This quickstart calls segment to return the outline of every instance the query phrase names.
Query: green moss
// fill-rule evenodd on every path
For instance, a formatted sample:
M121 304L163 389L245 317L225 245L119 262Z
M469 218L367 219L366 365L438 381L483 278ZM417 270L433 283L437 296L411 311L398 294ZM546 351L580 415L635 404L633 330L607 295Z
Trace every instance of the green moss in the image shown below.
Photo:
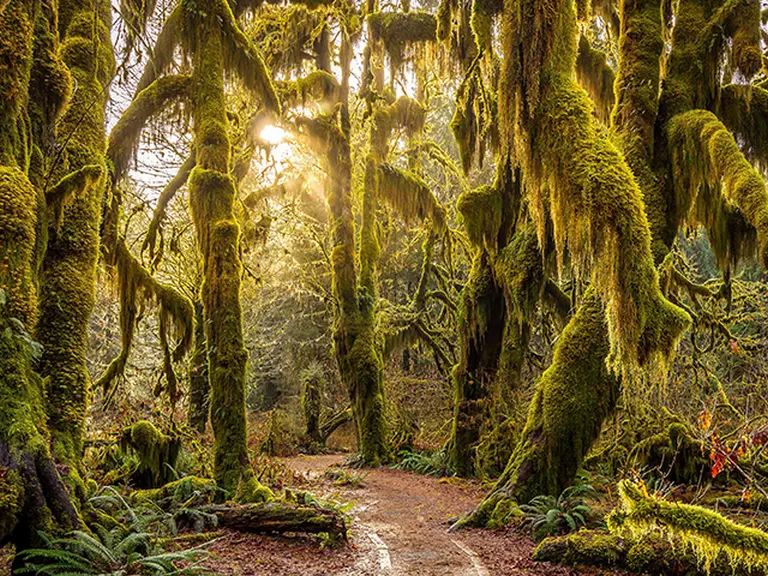
M666 537L677 539L684 548L692 550L705 572L709 573L714 562L722 555L727 557L733 570L744 570L749 572L753 569L764 571L768 569L768 534L760 530L739 525L710 510L696 506L663 501L644 494L641 488L628 481L620 481L619 486L620 506L608 517L608 525L612 531L638 539L650 530L658 528Z
M28 3L20 1L5 2L0 18L0 94L0 166L20 166L25 172L28 166L28 141L29 135L23 117L27 101L30 72L32 61L32 40L33 24Z
M375 12L368 15L368 22L374 42L382 42L389 55L395 70L399 69L400 65L405 61L408 47L413 44L437 41L436 33L437 25L435 17L431 14L421 11L409 11L407 12Z
M132 481L138 488L158 488L171 481L176 475L175 469L181 449L181 440L176 437L167 436L161 432L151 423L147 421L139 421L125 429L121 438L121 448L125 451L131 451L139 457L139 465L130 476Z
M25 491L23 482L18 470L0 467L0 534L7 535L11 533L18 517L23 508Z
M464 192L457 201L457 209L461 215L464 228L470 241L478 247L484 247L491 252L496 252L498 244L498 236L501 230L502 220L502 198L496 187L485 185L469 191Z
M667 136L670 148L673 152L673 175L678 218L682 220L692 213L698 221L707 226L711 242L720 263L726 264L750 255L755 246L749 242L749 235L736 236L732 213L737 210L743 218L756 231L760 256L765 260L768 243L768 197L762 177L745 158L733 137L712 112L697 110L678 115L667 124Z
M473 0L471 8L470 24L478 52L492 52L493 30L493 24L494 18L503 10L503 2L498 0Z
M689 428L683 422L673 422L663 431L642 440L633 447L629 455L629 460L636 462L641 466L645 466L655 469L663 470L666 478L681 484L696 484L700 479L703 471L708 471L709 467L708 455L702 442L694 437Z
M585 565L606 567L623 565L624 559L627 552L627 543L620 537L609 533L589 531L585 531L565 536L546 539L539 544L533 554L533 560L555 562L569 566Z

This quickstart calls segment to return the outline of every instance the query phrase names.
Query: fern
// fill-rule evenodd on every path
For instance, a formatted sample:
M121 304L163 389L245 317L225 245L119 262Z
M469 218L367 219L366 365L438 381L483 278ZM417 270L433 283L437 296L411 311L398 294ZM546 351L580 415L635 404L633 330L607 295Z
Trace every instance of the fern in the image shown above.
M546 537L574 532L586 525L592 514L592 511L585 498L595 496L595 489L590 484L578 484L565 489L558 497L547 495L541 495L530 500L528 504L520 506L520 510L524 513L534 539L538 541Z

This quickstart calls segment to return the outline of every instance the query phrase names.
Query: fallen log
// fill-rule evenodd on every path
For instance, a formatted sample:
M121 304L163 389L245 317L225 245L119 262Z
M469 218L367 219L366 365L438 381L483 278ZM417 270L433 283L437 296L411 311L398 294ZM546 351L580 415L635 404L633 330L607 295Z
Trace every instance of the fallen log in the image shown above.
M265 502L267 503L244 505L213 505L201 507L200 511L216 515L220 526L244 532L261 533L275 533L298 532L315 534L326 533L333 539L340 537L346 541L346 525L344 519L339 513L332 510L309 506L300 506L278 501Z

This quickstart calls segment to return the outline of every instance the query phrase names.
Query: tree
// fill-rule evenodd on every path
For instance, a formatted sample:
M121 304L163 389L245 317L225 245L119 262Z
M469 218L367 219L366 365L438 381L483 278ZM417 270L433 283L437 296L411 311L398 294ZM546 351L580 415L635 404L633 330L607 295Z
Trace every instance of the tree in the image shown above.
M500 163L512 159L522 170L522 189L545 251L550 229L560 268L566 260L592 284L558 342L553 361L539 383L521 439L497 485L467 520L478 524L503 520L511 501L524 501L539 493L557 494L569 483L598 434L604 419L613 411L620 389L641 385L643 372L655 365L663 369L690 317L676 305L675 283L660 285L656 266L662 263L681 225L690 221L707 226L720 264L726 269L742 257L763 252L768 195L761 177L747 161L723 123L715 115L719 97L740 92L717 81L724 51L743 78L752 78L759 68L759 5L749 1L710 3L684 0L673 7L663 2L622 2L617 20L613 3L594 3L607 23L619 22L619 60L615 91L606 88L606 58L589 58L590 44L578 38L577 19L588 18L590 3L566 1L543 3L522 0L504 7L504 56L499 87ZM617 148L593 113L594 106L586 91L572 79L577 74L603 111L616 99L610 121L619 138ZM671 49L661 83L659 63L671 28ZM743 87L744 93L759 92L759 87ZM730 234L735 230L746 231L737 238Z
M269 73L259 53L237 24L235 14L248 6L239 6L234 10L223 0L203 9L189 2L180 2L167 18L159 35L153 59L148 63L136 97L110 136L110 152L118 179L124 171L146 120L170 104L182 101L188 106L193 121L195 164L188 177L190 206L203 266L202 303L208 353L208 375L211 387L210 416L216 442L214 466L217 484L229 492L237 491L244 500L269 498L269 490L260 485L253 474L246 447L245 372L247 353L243 344L240 298L241 264L239 247L240 229L234 214L236 184L232 174L231 147L224 88L224 73L234 74L260 98L267 110L278 113L280 108ZM180 41L188 56L191 74L162 75L172 63L174 49Z

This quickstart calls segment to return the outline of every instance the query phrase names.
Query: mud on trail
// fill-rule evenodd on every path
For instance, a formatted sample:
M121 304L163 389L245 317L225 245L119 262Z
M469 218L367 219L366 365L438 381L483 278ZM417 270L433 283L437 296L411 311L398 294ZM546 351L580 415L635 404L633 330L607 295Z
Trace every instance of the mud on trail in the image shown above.
M617 573L593 569L577 570L529 560L535 544L528 538L510 531L468 530L448 534L447 521L468 510L479 501L483 493L476 484L454 479L439 479L386 468L365 471L365 485L358 488L340 487L323 478L324 469L343 462L343 456L306 456L283 460L286 465L307 477L310 491L355 504L350 513L353 519L351 543L345 547L321 550L316 539L296 537L273 537L231 534L211 546L215 557L207 564L219 573L243 576L314 576L327 575L350 576L560 576L611 574Z

